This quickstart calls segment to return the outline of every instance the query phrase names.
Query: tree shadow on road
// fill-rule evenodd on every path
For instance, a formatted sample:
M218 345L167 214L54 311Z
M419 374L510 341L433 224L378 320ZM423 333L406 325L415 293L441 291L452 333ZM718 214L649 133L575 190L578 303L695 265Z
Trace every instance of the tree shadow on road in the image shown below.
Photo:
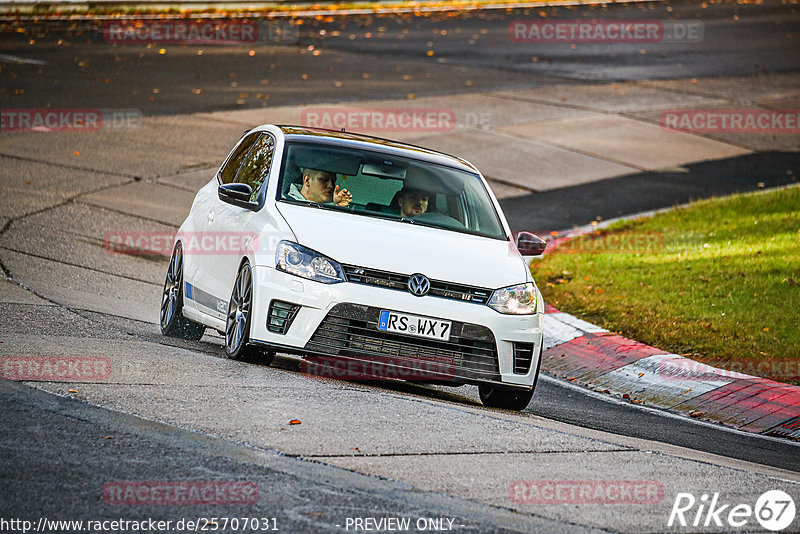
M709 197L721 196L796 183L800 180L800 152L762 152L747 155L686 165L680 168L626 175L591 183L534 193L521 197L502 199L500 203L513 231L525 230L543 233L588 224L595 220L607 219L671 206Z

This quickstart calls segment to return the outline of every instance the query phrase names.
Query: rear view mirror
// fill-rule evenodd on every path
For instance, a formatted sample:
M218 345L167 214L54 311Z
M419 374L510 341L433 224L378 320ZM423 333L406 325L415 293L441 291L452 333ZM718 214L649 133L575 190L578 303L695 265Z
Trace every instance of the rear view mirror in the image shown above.
M518 233L516 240L516 245L518 250L522 256L541 256L545 251L547 244L545 240L532 233L523 231Z
M375 176L385 178L393 178L402 179L406 177L406 169L398 165L390 160L386 159L379 162L366 162L362 165L361 174Z
M218 196L220 200L238 207L249 209L254 209L258 208L258 203L250 201L252 193L252 189L248 184L240 183L231 183L229 184L223 184L218 187Z

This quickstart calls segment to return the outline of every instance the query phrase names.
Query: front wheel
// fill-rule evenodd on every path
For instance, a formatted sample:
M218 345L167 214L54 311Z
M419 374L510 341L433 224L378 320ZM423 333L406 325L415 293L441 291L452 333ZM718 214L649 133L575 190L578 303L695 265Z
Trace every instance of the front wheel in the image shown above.
M202 324L196 323L185 318L182 313L183 301L183 257L182 246L180 242L175 245L168 269L163 290L160 311L160 328L163 335L196 341L202 338L205 328Z
M249 344L251 319L252 315L252 272L249 263L245 262L240 269L233 287L227 313L225 333L225 352L228 358L237 360L258 358L267 365L274 359L275 353L271 351L264 351Z
M543 352L543 343L540 341L540 348L537 366L534 377L533 383L530 390L526 390L504 389L490 385L483 384L479 385L479 392L482 403L487 406L517 411L520 411L526 408L532 399L539 377Z
M520 411L527 407L533 397L534 389L528 390L505 389L491 385L481 384L479 387L479 394L482 402L485 406L510 410Z

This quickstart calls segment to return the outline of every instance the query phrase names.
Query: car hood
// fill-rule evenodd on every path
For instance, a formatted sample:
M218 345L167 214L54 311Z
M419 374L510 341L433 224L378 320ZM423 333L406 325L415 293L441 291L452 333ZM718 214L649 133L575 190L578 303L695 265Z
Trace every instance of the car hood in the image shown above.
M278 208L300 243L341 263L404 274L421 273L432 279L494 289L529 281L530 277L523 259L510 242L383 219L280 202Z

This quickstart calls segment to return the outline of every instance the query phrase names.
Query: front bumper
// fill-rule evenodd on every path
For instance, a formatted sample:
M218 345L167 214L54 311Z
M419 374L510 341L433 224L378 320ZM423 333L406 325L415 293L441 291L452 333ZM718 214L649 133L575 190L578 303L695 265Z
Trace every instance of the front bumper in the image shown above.
M453 383L490 383L525 388L532 387L538 373L542 334L543 304L539 295L539 313L525 316L503 315L484 305L430 296L416 297L406 292L352 283L324 284L299 278L269 267L254 268L253 311L251 326L251 341L281 350L304 354L354 359L364 362L378 362L401 368L434 370L438 379L429 373L430 381L445 381ZM379 331L377 327L378 315L382 309L452 321L451 339L447 342ZM276 329L274 318L270 329L268 312L274 300L294 306L290 313L280 312L282 316L291 316L291 321ZM422 380L421 375L398 373L392 376Z

